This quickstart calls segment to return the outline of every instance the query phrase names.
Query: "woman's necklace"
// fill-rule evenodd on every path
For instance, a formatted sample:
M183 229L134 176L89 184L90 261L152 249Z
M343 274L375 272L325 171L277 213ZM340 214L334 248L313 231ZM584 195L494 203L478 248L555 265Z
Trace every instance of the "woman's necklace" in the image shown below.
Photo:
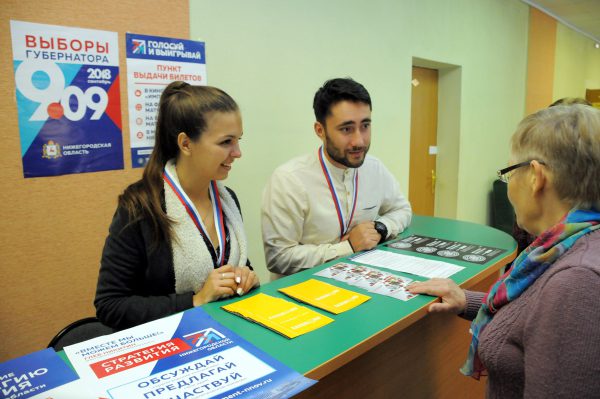
M213 215L212 208L209 208L206 214L207 215L201 216L203 222L207 229L213 224Z
M214 222L214 217L212 204L209 200L208 206L206 211L196 205L199 214L206 230L208 237L207 237L214 246L216 240L218 244L218 241L215 228L213 230ZM201 209L203 213L204 211L204 216L201 212ZM217 243L216 247L218 247Z

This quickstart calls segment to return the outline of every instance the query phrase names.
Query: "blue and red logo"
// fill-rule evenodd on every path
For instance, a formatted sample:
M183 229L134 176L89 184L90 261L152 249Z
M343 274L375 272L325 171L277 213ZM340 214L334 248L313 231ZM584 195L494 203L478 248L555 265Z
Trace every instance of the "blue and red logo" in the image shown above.
M146 54L146 42L145 40L137 39L132 39L132 50L133 54Z
M223 334L216 330L212 328L208 328L203 330L185 335L183 337L190 345L194 347L198 347L215 342L219 341L226 338Z

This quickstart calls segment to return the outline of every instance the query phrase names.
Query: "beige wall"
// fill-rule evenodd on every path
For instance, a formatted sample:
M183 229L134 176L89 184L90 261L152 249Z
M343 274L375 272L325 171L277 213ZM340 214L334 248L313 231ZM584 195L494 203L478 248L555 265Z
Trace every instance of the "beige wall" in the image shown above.
M592 40L559 23L557 29L554 82L553 89L553 96L555 100L565 97L581 97L585 99L586 89L600 89L600 49L596 49Z
M125 32L130 32L188 38L188 2L183 0L165 1L152 0L141 3L136 1L64 1L3 0L0 10L0 32L2 38L0 72L4 78L0 86L0 113L3 125L0 143L3 153L0 163L4 186L0 193L1 212L0 253L0 332L3 342L0 346L0 361L44 348L56 332L69 323L80 318L95 315L93 301L101 251L116 204L117 196L127 184L139 178L141 170L130 169L128 129L123 130L125 170L41 178L23 179L12 63L9 20L15 20L114 31L119 33L121 94L123 125L128 127L125 62Z
M408 188L410 127L411 69L414 58L455 66L457 72L444 87L453 89L440 100L440 106L459 113L443 119L455 127L447 127L448 146L439 146L440 158L452 152L448 160L454 171L439 170L439 184L444 186L449 197L444 203L444 215L455 215L458 219L487 223L488 197L496 170L507 164L508 140L524 111L529 6L517 0L463 0L459 1L431 0L306 0L302 1L240 0L219 1L190 0L191 38L202 38L207 42L208 83L227 90L241 105L244 121L243 157L235 164L227 182L240 196L250 242L250 256L259 273L265 276L259 217L262 190L273 169L291 157L316 149L319 143L312 130L314 119L311 106L315 91L328 78L350 76L365 85L373 99L373 134L371 152L382 160L398 179L405 194Z

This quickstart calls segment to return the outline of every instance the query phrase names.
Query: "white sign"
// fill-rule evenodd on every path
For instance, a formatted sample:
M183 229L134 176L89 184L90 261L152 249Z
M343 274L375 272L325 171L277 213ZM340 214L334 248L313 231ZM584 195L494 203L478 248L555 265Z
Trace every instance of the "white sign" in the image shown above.
M129 105L129 119L132 162L132 167L142 167L146 164L154 145L156 124L160 97L165 87L173 81L182 81L195 85L206 85L205 47L203 42L134 34L127 33L126 38L128 95Z

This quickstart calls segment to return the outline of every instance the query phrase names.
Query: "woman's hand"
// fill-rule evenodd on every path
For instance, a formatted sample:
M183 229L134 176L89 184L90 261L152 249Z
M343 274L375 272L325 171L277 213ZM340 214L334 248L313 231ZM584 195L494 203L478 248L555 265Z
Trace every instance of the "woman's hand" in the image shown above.
M464 312L466 305L466 296L464 292L454 281L447 279L434 278L424 282L414 282L407 287L408 291L413 294L423 294L440 297L442 303L436 302L429 306L429 312L433 313L438 312L449 312L457 314Z
M236 284L237 282L236 293L241 296L248 292L253 288L259 286L260 284L259 280L256 274L246 266L241 267L234 267L235 279Z
M225 265L214 270L210 273L203 286L193 297L193 306L199 306L223 298L228 297L233 295L239 286L235 281L236 273L234 273L234 267L230 265Z

